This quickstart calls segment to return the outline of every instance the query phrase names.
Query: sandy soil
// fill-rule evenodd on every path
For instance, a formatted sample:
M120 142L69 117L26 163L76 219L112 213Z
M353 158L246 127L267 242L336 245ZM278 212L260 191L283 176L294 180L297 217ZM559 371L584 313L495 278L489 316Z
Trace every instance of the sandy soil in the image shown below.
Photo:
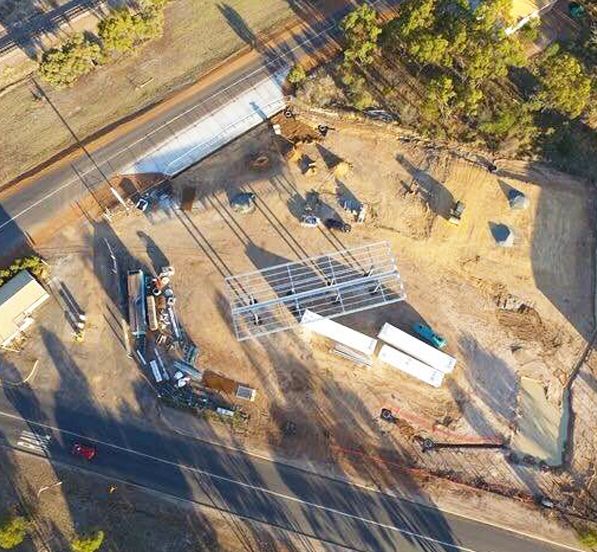
M287 161L279 153L279 142L267 128L258 128L174 180L175 198L187 187L196 187L196 200L191 213L163 208L145 215L138 212L116 219L112 229L101 223L69 228L41 250L53 267L55 288L64 282L88 316L91 328L83 345L72 342L70 326L58 307L53 316L44 315L26 346L22 358L42 358L34 386L49 393L70 393L75 401L88 400L116 416L168 420L168 414L156 408L154 391L127 355L105 239L109 241L123 267L174 265L178 312L186 332L201 349L199 365L257 389L256 402L242 405L251 418L246 426L232 429L214 420L185 418L187 432L299 461L346 459L356 473L363 454L382 449L385 466L412 465L532 492L555 485L551 475L509 465L500 451L472 452L465 457L452 450L423 455L411 437L429 436L440 442L508 442L518 424L517 406L520 376L536 378L546 386L548 401L559 406L563 386L592 328L592 304L594 199L586 184L543 167L514 162L502 163L498 175L491 175L470 156L399 138L395 131L384 127L334 121L325 142L302 143L298 151L316 161L316 175L304 176L297 160ZM373 336L386 320L406 330L412 322L425 321L448 339L447 351L459 360L454 372L437 391L378 364L367 370L334 355L320 342L312 344L295 330L253 342L237 343L231 329L223 279L227 275L380 240L390 241L409 297L406 302L344 318L339 321ZM329 211L348 219L337 204L337 194L351 195L370 206L370 218L348 235L301 227L297 220L306 191L317 188ZM231 212L228 199L240 189L257 193L257 210L248 216ZM508 223L517 237L511 250L497 246L491 232L494 223ZM531 202L527 211L510 211L505 194L512 187L523 191ZM445 218L454 198L467 203L461 226L450 225ZM339 181L327 168L334 156L347 161L353 168ZM380 407L393 408L402 422L392 429L378 420ZM256 154L266 154L272 163L265 170L250 168ZM306 134L304 125L284 130Z

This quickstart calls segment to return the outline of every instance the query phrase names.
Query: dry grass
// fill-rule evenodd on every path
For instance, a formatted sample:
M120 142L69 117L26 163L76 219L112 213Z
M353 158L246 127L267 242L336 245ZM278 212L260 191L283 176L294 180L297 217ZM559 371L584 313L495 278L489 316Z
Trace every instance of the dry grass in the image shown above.
M49 93L52 100L80 137L85 137L107 125L152 103L173 90L193 80L212 66L240 49L251 35L263 33L275 28L293 12L285 0L272 0L266 3L255 0L231 0L224 6L213 0L175 0L167 7L165 32L162 38L148 44L135 56L124 58L91 74L69 90ZM72 139L49 106L35 99L29 83L25 82L16 86L0 97L0 110L3 114L0 130L0 182L6 182L47 159L69 145ZM228 20L237 20L235 31ZM226 16L221 9L228 9Z

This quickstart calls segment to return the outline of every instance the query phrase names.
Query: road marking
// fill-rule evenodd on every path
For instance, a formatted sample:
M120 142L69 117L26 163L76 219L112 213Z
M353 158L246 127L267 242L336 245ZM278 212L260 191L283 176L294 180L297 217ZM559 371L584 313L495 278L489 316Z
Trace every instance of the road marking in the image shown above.
M226 86L217 90L214 94L194 105L153 129L149 133L127 145L123 148L100 161L100 165L104 165L120 155L127 150L142 142L164 128L168 127L173 122L185 116L192 111L199 108L216 97L223 95L232 88L245 81L262 71L267 72L268 67L291 55L295 51L312 42L330 30L336 25L335 21L316 34L307 38L293 47L274 58ZM71 186L96 169L95 166L81 172L77 177L72 179L13 216L9 219L0 225L0 231L5 227L17 219L65 188ZM377 4L380 0L375 0L372 4ZM159 146L155 146L151 149L155 150ZM138 159L133 160L135 163Z
M47 453L47 447L51 439L51 435L40 434L25 430L21 432L21 433L16 446L42 453Z
M191 466L174 462L132 449L90 437L84 436L71 431L62 429L46 424L26 419L16 415L0 411L0 416L6 417L60 433L65 434L121 451L152 460L181 469L191 471L210 478L223 481L279 498L352 519L393 531L408 536L464 552L478 552L472 549L446 542L420 534L349 513L261 487L219 475ZM472 519L481 524L494 527L535 540L576 552L583 552L582 550L571 546L559 543L546 539L489 523ZM378 494L394 498L400 498L377 491ZM347 482L348 486L361 487ZM462 518L469 519L464 516L458 515ZM405 500L417 505L411 501Z

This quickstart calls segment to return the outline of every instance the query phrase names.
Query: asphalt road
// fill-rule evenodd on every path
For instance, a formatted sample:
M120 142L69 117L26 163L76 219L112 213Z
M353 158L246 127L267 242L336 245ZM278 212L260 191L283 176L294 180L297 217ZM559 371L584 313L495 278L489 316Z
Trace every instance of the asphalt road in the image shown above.
M217 507L352 549L365 551L434 552L555 552L563 548L430 508L225 448L187 439L143 425L132 425L119 420L107 419L102 411L93 409L73 411L61 403L60 397L34 396L26 390L5 388L0 397L0 442L11 447L48 457L49 461L79 465L113 478L128 481L182 498ZM268 72L274 72L292 60L292 54L321 47L337 33L330 21L310 31L308 37L295 37L237 73L200 91L150 122L139 127L93 153L95 163L83 155L71 162L49 171L16 193L3 195L0 202L0 242L5 251L55 214L60 208L82 196L103 181L102 173L110 177L143 155L163 139L226 102ZM95 442L99 452L96 459L88 464L68 454L73 441Z
M91 153L92 160L83 151L73 160L45 171L25 186L17 186L13 192L9 191L0 194L0 240L7 248L21 244L26 234L32 235L66 205L73 203L93 189L105 182L105 176L109 178L120 173L123 169L144 156L159 144L228 102L268 76L294 64L296 58L319 49L335 40L339 32L336 24L344 14L345 10L336 14L328 20L316 24L300 35L295 35L273 48L255 47L261 54L260 58L244 66L239 70L214 83L204 87L170 108L162 111L155 117L138 125L115 140Z
M12 389L0 397L0 444L46 457L60 469L62 464L74 464L116 480L127 481L181 498L217 508L359 551L442 552L561 552L564 548L428 507L233 450L182 437L178 434L142 425L128 425L120 420L107 419L98 409L71 411L58 400L51 403L26 391ZM95 444L99 453L92 463L73 457L68 453L75 441Z

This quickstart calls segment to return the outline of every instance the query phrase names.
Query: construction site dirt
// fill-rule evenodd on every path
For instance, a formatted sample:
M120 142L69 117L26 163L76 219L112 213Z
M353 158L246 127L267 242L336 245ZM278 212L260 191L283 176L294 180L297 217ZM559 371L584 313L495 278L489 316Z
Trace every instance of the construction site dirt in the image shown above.
M44 392L62 392L75 402L91 398L114 415L136 416L202 439L212 440L297 462L342 463L345 474L371 482L373 464L386 470L416 468L516 496L551 496L565 504L571 503L562 473L528 458L513 459L507 448L519 426L519 396L521 376L541 382L550 403L561 406L564 390L593 331L593 305L595 204L591 187L567 175L521 161L500 161L497 172L446 149L401 139L386 126L324 120L325 133L310 122L282 117L253 131L173 180L170 200L114 217L112 224L90 221L66 228L38 250L51 266L55 289L65 285L87 315L88 327L84 343L74 343L66 319L46 314L58 305L49 306L12 364L26 372L33 359L41 359L33 387ZM338 322L374 338L385 322L408 331L413 323L427 323L447 340L446 352L457 359L456 367L437 390L380 363L365 368L330 352L330 345L297 329L239 343L235 337L223 278L228 276L379 241L390 242L407 294L406 301L342 317ZM172 279L180 325L200 350L198 368L256 389L254 402L237 401L227 387L227 400L241 404L249 419L241 424L227 424L214 417L197 416L160 405L151 375L127 356L126 313L112 276L108 243L122 270L141 268L156 274L164 265L177 267ZM586 392L580 408L572 388L574 435L574 451L565 455L575 481L588 483L596 454L590 429L594 395ZM353 225L350 234L299 224L307 192L316 191L325 215ZM506 444L506 449L436 449L424 452L415 436L443 443ZM231 209L230 200L240 192L254 193L255 208L244 213ZM514 234L513 247L500 247L491 231L496 224L506 224ZM523 193L531 204L524 210L511 210L507 195L512 188ZM459 199L467 206L458 225L450 224L450 209ZM366 205L367 217L360 224L342 205ZM400 422L392 425L380 419L381 408L389 408ZM590 357L581 367L587 378L595 378L595 363ZM73 369L65 376L64 361Z

